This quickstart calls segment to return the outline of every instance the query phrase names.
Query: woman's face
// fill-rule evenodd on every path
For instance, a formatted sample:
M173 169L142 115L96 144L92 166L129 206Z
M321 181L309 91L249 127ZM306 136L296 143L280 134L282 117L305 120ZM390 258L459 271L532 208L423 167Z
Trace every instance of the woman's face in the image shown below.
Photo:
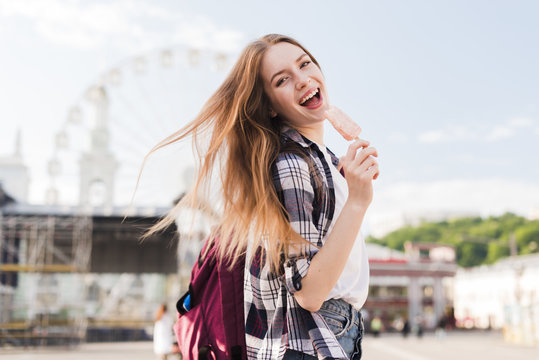
M310 127L314 125L320 125L325 118L324 112L329 104L323 74L319 68L301 48L286 42L281 42L270 47L266 52L262 60L261 73L264 84L264 89L270 101L271 109L271 116L279 115L282 120L298 128Z

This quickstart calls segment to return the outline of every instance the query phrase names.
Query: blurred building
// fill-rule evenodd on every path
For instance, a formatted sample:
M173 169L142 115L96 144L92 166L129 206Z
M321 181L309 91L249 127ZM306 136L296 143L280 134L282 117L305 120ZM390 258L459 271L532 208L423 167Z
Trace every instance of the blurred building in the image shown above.
M482 266L469 269L459 269L455 277L454 293L455 315L463 327L503 329L505 339L511 342L530 344L539 344L539 254L514 256L500 260L491 266Z
M369 295L364 308L367 312L368 317L377 316L381 317L385 330L399 330L405 318L413 325L420 325L425 328L434 328L439 320L452 306L452 279L458 269L455 260L455 248L446 245L406 242L404 253L374 244L368 243L367 250L369 255L370 273L370 284Z
M27 202L28 198L29 180L30 180L28 167L23 162L21 146L21 134L19 130L17 133L13 154L4 156L0 156L0 182L5 192L19 202Z

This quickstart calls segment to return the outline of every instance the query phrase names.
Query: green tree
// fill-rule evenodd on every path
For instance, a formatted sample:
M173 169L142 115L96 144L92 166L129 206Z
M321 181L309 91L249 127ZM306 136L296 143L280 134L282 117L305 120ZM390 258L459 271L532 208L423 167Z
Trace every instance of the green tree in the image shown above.
M527 254L539 252L539 221L533 221L526 224L515 230L515 234L519 251L519 253L523 254Z
M487 254L485 262L489 264L491 264L504 257L506 257L510 255L510 249L508 245L508 244L497 241L493 242L488 243L487 250Z
M486 257L487 253L487 248L488 244L475 242L462 242L457 248L457 262L460 266L465 267L471 267L479 265L483 263Z

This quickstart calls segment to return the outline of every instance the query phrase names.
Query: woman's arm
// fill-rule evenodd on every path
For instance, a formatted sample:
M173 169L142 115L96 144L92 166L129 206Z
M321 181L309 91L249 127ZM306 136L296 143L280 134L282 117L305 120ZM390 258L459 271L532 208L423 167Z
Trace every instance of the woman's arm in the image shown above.
M366 211L372 200L372 180L379 176L378 164L374 158L377 154L376 149L368 147L369 143L363 140L359 140L351 144L345 157L341 160L345 172L349 190L349 196L331 232L328 236L323 247L313 256L306 274L301 281L301 289L293 294L301 307L312 312L318 311L320 307L338 280L343 270L359 231Z

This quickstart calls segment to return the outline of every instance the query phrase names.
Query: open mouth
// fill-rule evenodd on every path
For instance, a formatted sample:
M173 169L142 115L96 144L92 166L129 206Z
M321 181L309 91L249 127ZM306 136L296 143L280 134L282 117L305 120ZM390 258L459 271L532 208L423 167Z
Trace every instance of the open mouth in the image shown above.
M299 103L301 106L310 107L316 107L320 102L321 97L320 94L320 89L316 88L302 98Z

